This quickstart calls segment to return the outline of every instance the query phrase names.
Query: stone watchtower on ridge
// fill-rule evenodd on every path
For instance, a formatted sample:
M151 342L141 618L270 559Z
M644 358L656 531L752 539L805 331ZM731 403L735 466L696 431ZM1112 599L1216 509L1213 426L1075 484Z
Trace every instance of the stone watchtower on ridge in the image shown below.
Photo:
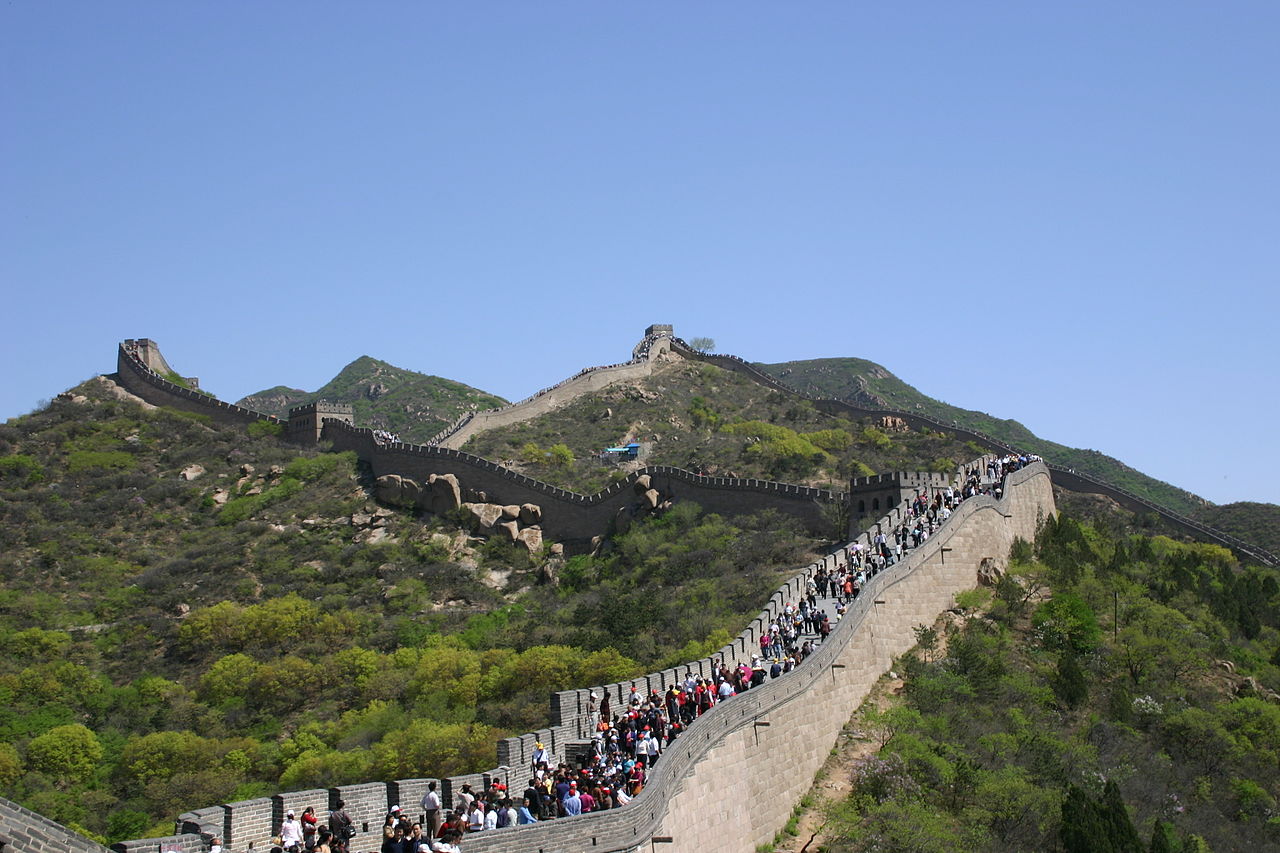
M866 477L855 477L850 481L849 496L850 511L849 515L851 531L857 531L857 522L866 518L879 518L900 503L912 501L918 495L923 494L930 497L938 491L954 484L954 475L928 472L894 472Z
M288 439L301 444L314 444L319 443L325 419L335 419L354 426L354 415L352 405L320 400L291 408L289 412L286 434Z

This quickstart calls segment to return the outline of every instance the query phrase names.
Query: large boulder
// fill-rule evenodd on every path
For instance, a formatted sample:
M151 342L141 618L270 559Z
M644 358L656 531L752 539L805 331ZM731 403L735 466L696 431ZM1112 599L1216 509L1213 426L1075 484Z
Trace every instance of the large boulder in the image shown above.
M520 531L518 522L514 521L506 521L498 523L493 531L498 535L505 541L509 541L514 542L519 540L520 536Z
M521 505L519 519L522 525L539 525L542 520L542 510L540 506L535 504L528 503Z
M394 473L377 477L374 484L374 495L377 500L384 503L395 504L400 503L403 484L402 478Z
M518 540L523 543L531 553L536 554L541 550L543 543L543 537L541 528L537 527L526 527L519 530Z
M993 588L997 586L1005 574L1005 570L997 564L993 559L989 558L983 558L977 573L977 581L979 585Z
M630 529L634 515L628 507L624 506L618 508L614 518L614 535L620 535L624 534Z
M452 474L433 475L428 478L427 485L429 489L424 489L424 493L420 501L424 506L437 515L443 515L455 510L461 506L461 490L456 476Z
M659 492L655 489L649 489L643 493L642 498L643 505L645 509L651 511L656 509L661 502L661 497Z
M201 465L197 463L193 463L185 468L179 473L182 480L191 481L206 473L206 469Z
M642 474L636 478L633 487L637 494L642 494L651 488L651 477L647 474Z
M461 505L473 527L486 531L492 531L500 519L502 514L501 507L493 504L468 502Z
M503 518L509 520L518 520L520 516L520 506L516 505L504 505L502 508Z

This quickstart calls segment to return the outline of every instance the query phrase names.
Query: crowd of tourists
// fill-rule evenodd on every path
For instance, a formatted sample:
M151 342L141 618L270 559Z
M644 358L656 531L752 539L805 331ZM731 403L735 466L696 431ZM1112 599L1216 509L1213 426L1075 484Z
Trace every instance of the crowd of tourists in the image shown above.
M463 783L453 803L445 803L434 780L420 802L422 820L416 822L395 805L385 819L380 853L431 853L457 851L465 834L567 818L623 807L639 794L664 753L699 717L717 705L795 669L816 650L870 579L926 542L964 500L982 494L1000 497L1002 477L1039 459L1035 456L1010 454L966 470L957 485L921 492L904 507L901 521L887 532L878 531L867 544L855 542L844 548L831 571L823 565L808 579L798 602L787 602L762 633L750 664L715 661L708 677L687 669L684 678L661 691L652 688L646 695L634 686L617 708L609 693L590 692L587 721L592 730L589 750L575 764L554 760L542 742L535 743L527 785L517 794L495 778L480 792ZM283 853L345 853L355 826L339 802L324 826L309 807L298 819L290 811L279 833Z
M372 435L376 443L382 445L396 443L400 443L401 439L399 435L386 430L378 429L372 429Z

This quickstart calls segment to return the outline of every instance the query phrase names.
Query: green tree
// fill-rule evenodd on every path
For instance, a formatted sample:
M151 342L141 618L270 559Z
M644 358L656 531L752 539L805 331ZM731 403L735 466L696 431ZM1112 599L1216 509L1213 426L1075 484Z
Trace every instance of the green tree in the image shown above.
M1109 779L1105 784L1100 809L1100 813L1110 840L1110 849L1118 853L1145 853L1144 849L1121 796L1117 782Z
M1037 607L1032 617L1032 624L1041 643L1049 650L1070 650L1078 654L1086 654L1096 649L1101 639L1101 632L1092 608L1079 596L1072 593L1060 593Z
M1111 843L1109 829L1099 806L1089 794L1076 785L1070 785L1061 808L1060 838L1065 853L1116 853Z
M11 743L0 743L0 789L11 790L13 786L23 774L24 768L17 750Z
M1176 839L1173 835L1169 824L1158 820L1154 824L1148 853L1176 853L1177 849Z
M557 443L548 448L547 453L547 461L552 467L565 468L572 466L575 461L575 456L569 447L562 443Z
M441 723L419 718L406 728L389 734L373 748L373 769L377 776L390 779L416 777L440 778L478 771L496 765L496 741L498 732L483 724Z
M709 337L693 337L688 342L689 346L696 351L707 353L714 351L716 347L716 341Z
M27 747L27 764L31 769L45 774L57 780L60 786L64 787L85 781L93 775L104 755L104 749L96 734L84 725L78 724L57 726L32 740Z
M1069 708L1076 709L1087 699L1089 690L1087 677L1074 651L1068 648L1058 655L1056 671L1051 685L1055 695Z

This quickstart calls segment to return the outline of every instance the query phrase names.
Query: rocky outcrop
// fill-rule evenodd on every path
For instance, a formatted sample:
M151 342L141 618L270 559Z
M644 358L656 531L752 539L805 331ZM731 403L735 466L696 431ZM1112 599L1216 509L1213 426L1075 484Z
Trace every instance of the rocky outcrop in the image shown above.
M977 581L980 585L993 588L997 586L1005 574L1005 570L1001 567L991 558L984 558L981 563L977 573Z

